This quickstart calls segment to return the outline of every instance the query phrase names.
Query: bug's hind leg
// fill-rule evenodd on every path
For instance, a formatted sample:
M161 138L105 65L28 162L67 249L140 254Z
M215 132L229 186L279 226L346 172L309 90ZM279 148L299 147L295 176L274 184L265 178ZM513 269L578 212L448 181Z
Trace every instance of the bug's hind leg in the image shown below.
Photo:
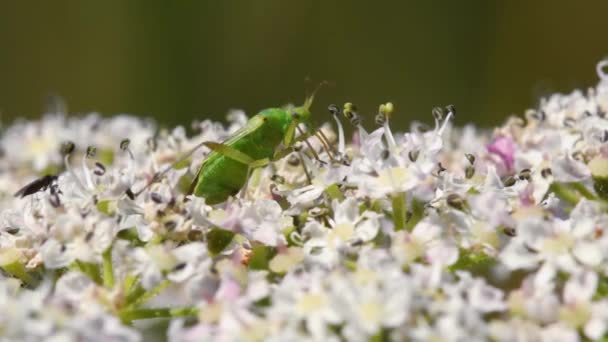
M263 167L269 164L271 159L267 158L263 159L255 160L252 162L248 164L248 167L246 179L244 184L242 188L237 196L240 198L244 198L247 192L248 187L250 178L252 173L255 169Z
M270 158L265 158L256 160L241 151L237 150L230 146L220 143L206 142L205 145L216 152L229 158L239 162L246 165L248 169L246 178L245 183L241 189L240 194L236 195L241 198L245 196L251 174L254 169L266 166L270 163Z

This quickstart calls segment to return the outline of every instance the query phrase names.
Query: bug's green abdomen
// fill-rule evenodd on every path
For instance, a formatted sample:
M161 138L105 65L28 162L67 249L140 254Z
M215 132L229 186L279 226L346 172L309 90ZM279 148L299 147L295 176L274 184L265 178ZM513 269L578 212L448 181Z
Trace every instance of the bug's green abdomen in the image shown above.
M288 125L291 123L291 116L281 109L268 109L261 112L250 120L241 132L225 141L224 144L242 152L255 160L273 157L276 147L281 143ZM195 183L193 194L206 199L206 203L211 204L221 203L230 196L236 194L245 184L248 172L248 166L219 153L213 151L202 165Z

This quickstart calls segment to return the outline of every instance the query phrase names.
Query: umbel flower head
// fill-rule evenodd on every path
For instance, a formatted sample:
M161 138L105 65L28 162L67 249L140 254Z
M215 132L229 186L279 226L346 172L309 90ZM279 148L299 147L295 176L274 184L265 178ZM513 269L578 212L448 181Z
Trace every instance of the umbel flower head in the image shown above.
M200 166L218 143L227 139L248 121L244 113L235 110L228 115L228 126L207 120L193 124L195 135L187 136L185 128L159 129L150 121L124 115L106 118L94 114L76 118L56 110L35 121L20 121L0 131L0 336L2 340L140 341L152 331L163 331L171 341L258 341L479 340L512 341L545 340L576 341L605 339L608 333L608 136L608 79L605 60L596 66L600 81L596 87L543 98L538 106L490 131L458 122L454 105L433 108L434 128L415 122L407 133L393 132L389 121L402 110L390 102L380 105L377 113L361 114L353 103L328 106L333 121L313 132L297 129L297 143L280 158L251 170L246 187L223 203L213 204L191 194L190 187ZM378 126L370 131L361 122L369 116ZM344 124L355 126L353 138L346 137Z

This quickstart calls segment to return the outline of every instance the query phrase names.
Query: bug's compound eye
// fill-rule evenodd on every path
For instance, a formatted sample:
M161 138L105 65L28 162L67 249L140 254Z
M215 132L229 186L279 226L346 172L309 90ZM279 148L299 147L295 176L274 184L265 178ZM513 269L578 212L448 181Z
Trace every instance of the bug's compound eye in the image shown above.
M301 114L295 111L292 111L291 114L292 117L297 120L301 119Z

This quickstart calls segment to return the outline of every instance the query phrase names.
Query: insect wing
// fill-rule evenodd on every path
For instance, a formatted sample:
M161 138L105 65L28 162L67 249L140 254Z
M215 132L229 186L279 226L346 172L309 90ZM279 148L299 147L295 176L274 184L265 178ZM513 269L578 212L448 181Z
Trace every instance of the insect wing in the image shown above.
M14 196L22 198L30 195L47 189L57 178L57 176L50 175L46 175L33 181L29 183L15 193Z
M264 118L259 115L256 115L247 121L246 125L241 128L235 132L227 139L222 143L229 146L231 145L245 136L253 132L262 126L265 122Z
M265 122L264 118L259 115L256 115L247 121L246 125L239 129L223 142L221 144L225 145L230 146L244 137L253 132L262 126ZM201 165L197 173L192 182L191 186L189 187L188 194L192 194L200 178L205 164L208 159L218 152L212 151L207 157L205 161Z

